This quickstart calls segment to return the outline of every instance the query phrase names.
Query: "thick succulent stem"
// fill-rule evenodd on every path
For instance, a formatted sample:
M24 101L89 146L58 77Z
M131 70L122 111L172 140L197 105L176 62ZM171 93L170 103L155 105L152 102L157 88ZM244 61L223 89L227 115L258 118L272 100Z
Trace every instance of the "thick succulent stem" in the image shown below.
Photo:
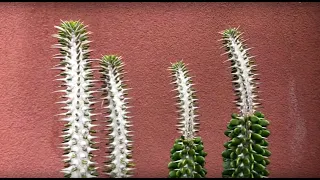
M171 161L168 166L169 170L169 177L173 178L176 177L182 178L191 177L205 177L207 172L204 167L205 163L205 157L207 153L203 151L203 145L202 141L200 137L196 137L196 133L199 125L196 112L197 107L196 104L195 90L192 88L192 84L191 77L189 77L187 68L184 63L182 61L172 64L170 69L172 74L173 80L173 84L175 84L175 89L178 93L177 97L178 101L177 105L178 105L180 117L179 118L180 121L178 125L178 129L182 136L176 140L174 145L171 151Z
M93 85L91 80L92 74L91 66L88 58L90 54L88 36L89 32L86 31L86 27L78 21L62 21L61 26L55 26L58 30L58 34L52 36L58 38L59 44L54 45L54 47L60 49L60 53L55 58L60 59L60 64L54 68L61 70L60 75L63 77L57 80L63 81L62 82L61 86L66 88L58 92L64 92L64 101L58 102L65 105L62 109L67 111L59 115L64 115L63 121L67 121L66 128L62 136L64 139L63 145L65 161L66 165L62 172L65 173L65 177L76 178L88 178L97 176L95 167L93 165L97 163L91 161L93 151L97 149L93 145L93 140L95 137L91 135L94 131L90 129L96 125L92 125L92 118L95 114L91 113L94 102L91 101L93 91L91 89Z
M248 48L246 48L242 41L240 32L233 28L234 29L228 29L223 32L223 37L224 45L229 56L229 61L231 61L231 66L235 93L238 97L236 103L240 110L240 115L234 114L227 128L229 129L224 134L231 139L223 145L227 148L222 154L224 162L224 166L223 177L242 177L253 178L266 177L270 174L266 169L266 165L270 163L268 158L271 154L267 147L268 143L266 139L270 133L267 129L269 122L265 119L263 114L255 110L258 106L256 93L255 89L257 88L255 79L253 60L248 54Z
M122 178L131 177L132 175L134 165L132 162L132 141L130 138L132 135L130 130L129 132L129 127L132 126L129 121L128 110L126 94L127 88L126 90L125 85L123 82L123 64L120 57L112 55L110 56L103 56L100 65L101 63L102 70L101 70L103 85L102 89L104 93L103 96L103 100L106 100L107 104L105 107L110 114L106 116L109 118L108 130L110 133L108 134L110 155L111 156L107 156L108 160L106 163L107 170L107 174L111 177L116 178Z

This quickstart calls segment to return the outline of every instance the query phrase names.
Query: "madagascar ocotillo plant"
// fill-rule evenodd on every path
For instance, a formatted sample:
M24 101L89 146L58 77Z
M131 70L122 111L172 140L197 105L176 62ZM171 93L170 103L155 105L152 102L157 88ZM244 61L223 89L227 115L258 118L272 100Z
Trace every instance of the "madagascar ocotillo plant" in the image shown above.
M52 47L60 49L60 53L54 56L55 58L60 59L60 63L53 68L62 71L59 75L62 78L56 79L62 82L60 87L65 88L57 91L65 94L60 98L64 99L60 103L64 105L61 109L66 111L58 115L63 115L62 121L66 121L65 128L62 136L64 140L62 144L64 151L64 156L65 168L61 171L69 178L87 178L96 177L97 173L95 165L96 163L91 160L93 156L92 151L96 150L93 140L96 137L91 134L95 132L91 128L96 126L92 124L94 114L92 112L92 105L95 103L92 101L93 85L91 63L89 59L89 45L88 34L90 34L82 23L78 21L62 21L61 26L55 26L58 30L58 34L52 35L58 39L59 44L56 44Z
M132 133L129 129L132 125L129 120L130 119L128 108L129 108L127 100L127 89L123 78L124 72L123 68L124 64L119 56L111 55L107 56L103 56L100 62L101 67L102 67L100 71L103 84L102 88L103 94L103 99L106 105L107 106L103 107L107 109L108 127L109 134L108 135L109 144L108 149L110 154L107 158L106 165L107 170L106 171L109 176L113 178L123 178L132 177L133 173L134 166L132 156Z
M222 31L224 45L229 56L229 60L231 63L234 90L237 97L236 104L240 111L239 114L234 113L224 134L230 138L230 140L224 144L225 150L222 154L223 158L224 170L222 173L222 177L243 178L259 178L266 177L270 174L266 167L270 163L269 158L271 154L268 148L267 138L270 133L267 129L269 122L262 113L256 110L259 106L257 94L256 70L255 67L253 57L248 55L248 50L251 48L247 48L241 36L242 34L235 28Z
M200 178L204 177L207 173L205 167L204 169L206 152L204 152L204 147L201 138L196 136L196 132L198 132L199 124L198 116L196 111L197 107L197 99L195 95L195 91L192 86L193 86L192 81L186 66L182 61L180 61L173 64L169 69L171 72L173 78L173 82L172 82L175 86L175 90L177 93L178 105L180 117L179 118L178 130L182 134L180 138L176 139L173 147L170 152L171 154L170 156L171 160L168 165L170 178Z

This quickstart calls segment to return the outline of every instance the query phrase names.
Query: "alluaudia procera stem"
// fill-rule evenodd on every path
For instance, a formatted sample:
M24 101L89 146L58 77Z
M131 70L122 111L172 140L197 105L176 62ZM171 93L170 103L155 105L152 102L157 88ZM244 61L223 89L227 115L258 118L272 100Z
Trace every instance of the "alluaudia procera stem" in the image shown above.
M97 163L90 161L93 156L92 151L96 150L93 140L95 137L90 134L95 133L91 128L96 126L92 124L92 118L95 114L91 113L94 102L92 101L93 85L91 65L88 58L90 52L89 47L88 34L91 32L87 32L86 27L80 21L62 21L61 26L55 26L58 30L58 34L52 35L57 38L59 43L52 47L60 49L60 53L54 57L60 59L60 63L52 69L61 70L60 74L61 78L56 80L62 81L61 87L65 87L65 89L57 91L65 94L61 97L65 100L58 102L64 105L62 109L67 111L59 115L65 116L61 120L66 122L63 137L64 139L63 144L64 153L63 157L65 157L64 161L66 164L62 172L65 173L65 177L74 178L89 178L97 176L96 169L94 166Z
M102 89L103 93L103 100L106 100L107 104L105 107L108 111L109 114L105 117L109 118L108 123L108 129L109 133L108 136L109 144L110 156L107 156L108 160L106 161L107 173L110 177L117 178L122 178L131 177L133 172L134 166L132 158L132 140L129 138L132 137L132 133L128 128L132 126L129 121L128 110L129 106L126 98L128 89L126 89L123 78L123 68L124 64L119 56L111 55L109 56L103 56L100 64L102 68L101 72L102 76L103 85Z
M270 133L267 129L269 123L261 112L255 111L258 107L256 87L257 88L255 69L253 58L249 56L248 51L241 38L241 34L236 28L226 30L222 33L224 45L226 48L226 52L229 56L229 60L231 64L233 79L234 90L237 97L236 104L240 110L240 114L233 114L232 118L227 127L228 129L224 134L231 139L223 145L227 149L222 153L224 164L224 170L222 173L222 177L256 178L267 177L269 173L266 167L270 162L268 158L271 154L267 147L268 145L267 138Z
M181 61L173 64L170 68L172 74L173 80L173 84L175 84L175 89L178 93L177 97L180 116L179 120L178 129L182 135L180 138L176 139L175 143L171 151L171 161L168 165L169 171L170 169L169 176L171 178L198 178L205 177L207 172L204 167L205 163L205 156L208 154L203 150L204 148L203 143L200 137L196 137L196 133L198 130L199 123L198 122L196 110L197 109L195 91L192 87L192 82L185 64Z

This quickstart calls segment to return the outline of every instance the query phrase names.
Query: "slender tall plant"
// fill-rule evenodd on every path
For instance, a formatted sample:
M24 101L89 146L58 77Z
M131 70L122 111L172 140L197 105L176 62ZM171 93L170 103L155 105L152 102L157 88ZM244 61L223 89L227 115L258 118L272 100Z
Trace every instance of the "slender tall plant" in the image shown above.
M204 167L205 163L205 157L207 154L204 150L203 142L200 137L196 137L196 133L198 130L199 125L196 110L198 108L196 104L197 99L195 95L195 91L192 86L192 81L186 66L182 61L180 61L175 63L169 68L172 74L173 79L173 83L177 92L178 105L180 114L178 128L179 132L182 134L180 138L176 139L173 147L171 150L171 161L168 165L170 178L199 178L204 177L208 173Z
M56 79L62 82L60 87L65 88L56 92L63 92L62 101L57 103L65 105L61 109L65 110L65 112L58 115L65 116L61 120L66 122L62 137L64 138L63 144L65 168L61 171L69 178L89 178L97 176L96 168L94 166L96 163L90 160L93 156L92 151L96 150L93 140L96 137L91 134L95 132L91 128L96 126L92 124L92 118L95 114L91 113L94 102L92 100L93 87L92 72L89 56L90 53L88 36L90 33L82 23L78 21L62 21L61 26L55 26L58 30L58 34L52 35L58 39L59 44L52 46L59 49L61 52L54 57L60 59L60 63L53 68L62 71L59 75L62 78Z
M107 169L107 173L110 177L117 178L122 178L131 177L133 173L134 166L132 158L132 141L130 137L132 137L131 130L130 132L129 127L133 126L129 123L128 109L129 108L126 96L127 94L127 89L124 83L123 76L123 68L124 64L120 57L114 55L106 56L108 55L102 57L100 64L102 69L101 71L103 84L102 91L104 92L103 96L103 100L106 100L107 104L108 105L104 107L108 110L108 115L105 117L109 118L108 123L108 131L109 147L108 147L110 154L107 158L106 165Z
M222 173L222 177L257 178L268 177L269 171L265 168L270 162L268 158L271 154L268 147L267 137L271 134L267 129L269 122L261 112L255 110L259 107L256 88L257 87L255 70L256 71L253 59L248 53L249 48L246 47L241 37L242 34L235 27L222 32L224 45L226 49L226 54L228 54L231 65L235 93L237 97L236 104L240 110L240 114L232 114L232 118L227 127L227 129L224 134L231 139L223 145L227 149L222 153L224 164L224 170Z

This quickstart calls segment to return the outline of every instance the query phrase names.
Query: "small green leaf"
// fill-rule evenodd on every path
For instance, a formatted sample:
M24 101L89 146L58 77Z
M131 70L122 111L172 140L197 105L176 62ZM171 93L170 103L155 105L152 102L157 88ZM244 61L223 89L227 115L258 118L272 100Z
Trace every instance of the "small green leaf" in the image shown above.
M261 135L256 133L253 133L252 132L251 137L253 140L260 141L264 139Z
M176 174L177 171L175 170L173 170L169 172L169 178L176 178L177 177Z
M235 136L239 135L240 131L241 133L241 129L242 128L238 127L234 129L233 132Z
M204 146L202 145L198 145L197 148L198 149L195 151L200 152L204 149Z
M200 153L201 156L206 157L207 156L207 152L206 152L202 150Z
M228 150L223 151L222 156L225 158L230 158L230 154L232 153L232 150L226 149Z
M263 127L259 124L253 124L252 123L251 128L254 132L259 132Z
M250 116L250 119L252 123L258 123L259 122L259 118L253 115L254 116Z
M239 116L235 113L234 113L230 116L234 119L237 119L238 117Z
M253 154L255 161L260 162L265 159L264 158L262 155L258 154Z
M190 149L188 153L190 156L194 156L195 154L195 150L194 149Z
M177 152L178 151L183 149L183 145L179 144L174 144L174 148Z
M264 156L270 157L269 156L271 155L271 152L269 150L265 149Z
M176 162L170 162L168 165L169 170L170 169L174 169L178 168L178 163Z
M257 111L253 114L256 116L260 118L264 118L264 114L260 113L262 112Z
M201 138L200 137L196 137L194 140L194 144L195 143L197 144L201 142Z
M259 123L261 126L266 127L270 124L269 121L264 119L265 120L260 120Z
M199 163L201 165L203 165L205 161L205 158L201 156L197 156L195 161Z
M171 156L173 157L171 157L173 161L175 161L181 159L181 155L180 152L176 152Z
M236 126L240 123L238 119L232 119L229 124L232 126Z
M266 169L265 168L263 165L256 163L254 165L254 170L257 172L262 172Z
M238 138L233 138L231 141L232 145L236 146L237 145L241 143L241 140Z
M270 131L266 130L261 130L261 131L260 135L264 137L268 137L270 135Z
M253 146L252 146L254 151L255 151L260 154L263 154L264 153L264 149L262 148L263 147L258 144L253 144Z

